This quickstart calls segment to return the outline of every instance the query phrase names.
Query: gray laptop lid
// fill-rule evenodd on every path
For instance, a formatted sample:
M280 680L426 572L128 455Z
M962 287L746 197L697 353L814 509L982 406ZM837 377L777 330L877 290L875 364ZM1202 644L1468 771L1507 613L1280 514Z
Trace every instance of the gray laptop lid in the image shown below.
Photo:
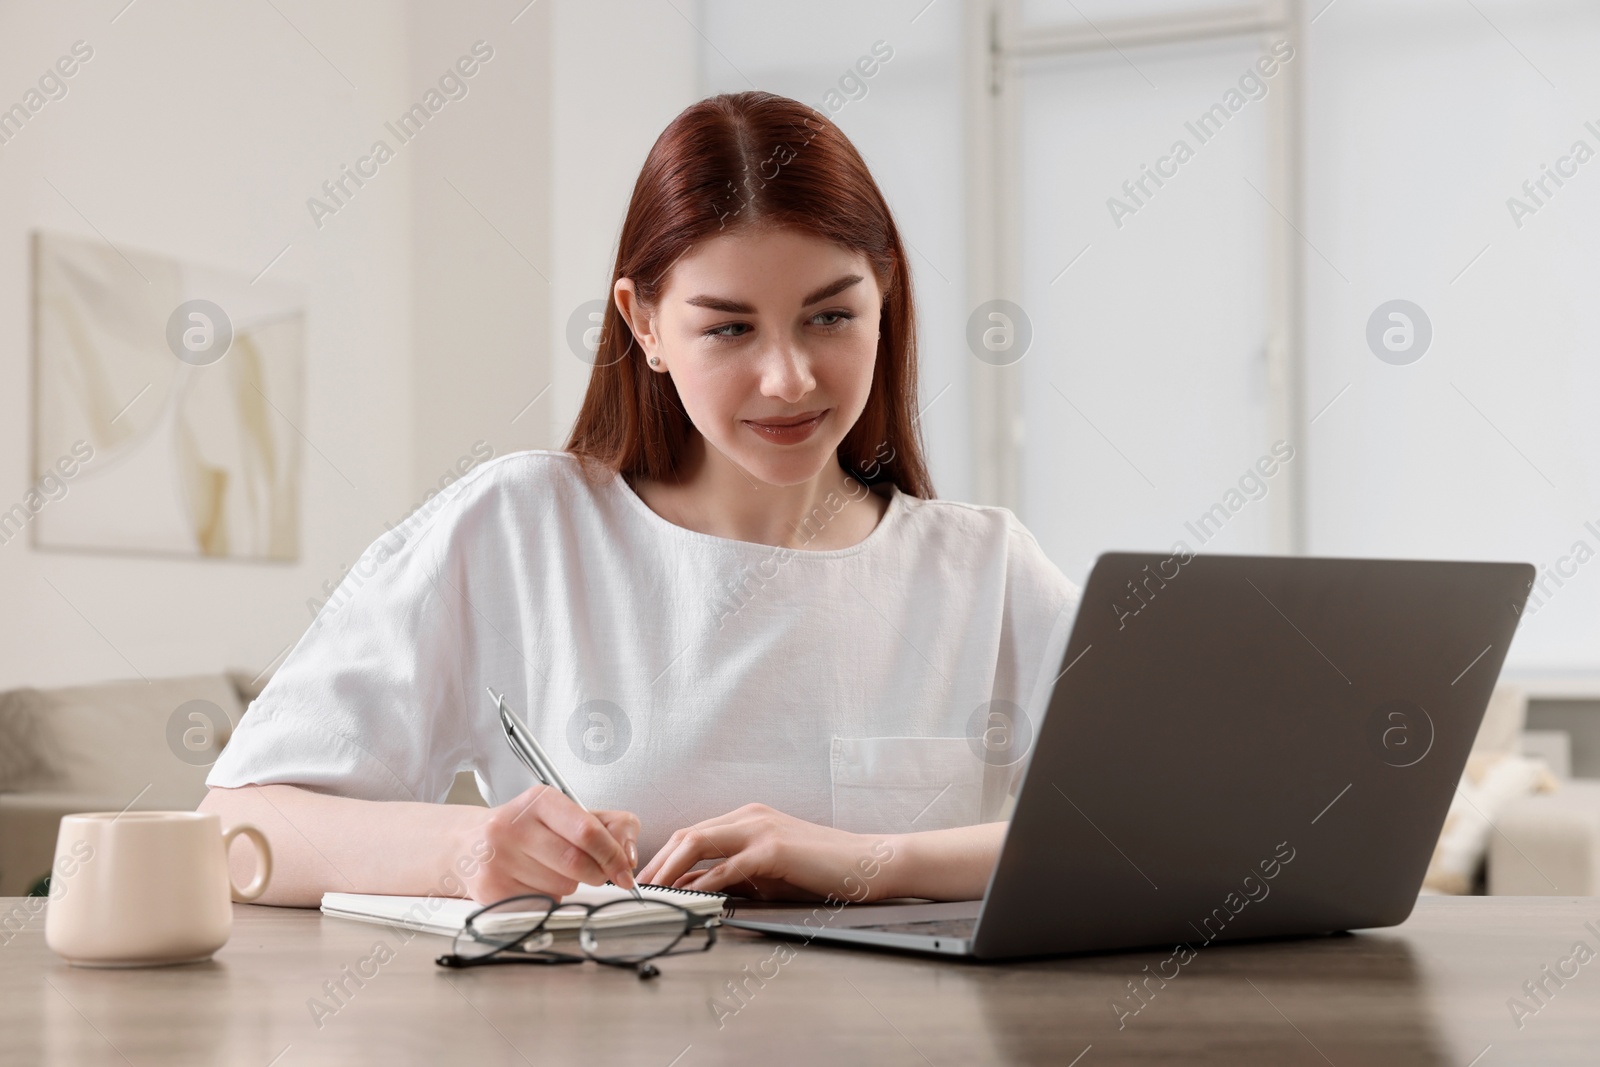
M974 954L992 957L1186 943L1197 950L1212 941L1393 925L1408 917L1535 573L1529 564L1116 554L1101 556L1088 581L1051 695L976 934Z

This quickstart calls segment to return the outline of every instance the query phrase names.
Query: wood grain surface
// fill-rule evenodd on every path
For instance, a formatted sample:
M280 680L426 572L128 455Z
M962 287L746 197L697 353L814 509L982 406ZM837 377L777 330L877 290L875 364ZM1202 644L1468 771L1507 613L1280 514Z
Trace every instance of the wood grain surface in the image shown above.
M655 980L592 964L447 970L433 963L448 941L298 910L236 905L232 940L210 963L119 971L70 968L44 944L44 915L19 898L0 898L0 1062L7 1064L234 1064L260 1067L311 1064L627 1064L680 1067L704 1064L1123 1064L1442 1065L1487 1067L1600 1063L1600 957L1581 965L1571 956L1578 941L1600 953L1600 898L1423 898L1402 927L1343 936L1202 948L1179 968L1166 950L976 965L776 940L730 929L709 953L665 960ZM1148 981L1145 1001L1135 1000L1126 983L1147 976L1146 966L1176 977ZM1523 984L1543 980L1545 990L1533 1000ZM1549 980L1564 959L1569 978ZM1530 1009L1515 1018L1512 997Z

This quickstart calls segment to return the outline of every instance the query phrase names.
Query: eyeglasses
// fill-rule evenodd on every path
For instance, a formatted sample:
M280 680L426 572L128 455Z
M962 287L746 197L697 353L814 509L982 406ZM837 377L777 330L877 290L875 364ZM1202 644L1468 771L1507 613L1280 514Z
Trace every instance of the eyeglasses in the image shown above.
M503 963L561 964L592 959L598 963L635 969L640 978L655 977L660 971L647 961L660 956L707 951L715 943L719 917L699 915L674 903L620 899L596 905L562 902L543 894L527 894L501 900L473 912L455 936L451 953L436 958L437 965L456 968Z

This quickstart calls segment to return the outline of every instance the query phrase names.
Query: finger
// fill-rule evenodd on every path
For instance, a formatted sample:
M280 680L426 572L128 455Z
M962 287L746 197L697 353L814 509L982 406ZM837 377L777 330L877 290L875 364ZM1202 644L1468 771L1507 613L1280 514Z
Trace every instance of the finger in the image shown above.
M512 825L519 825L527 817L537 818L536 811L541 803L552 791L550 787L539 784L530 787L503 806L512 816L511 821Z
M594 883L604 882L606 874L582 848L566 839L557 829L549 825L550 818L556 815L561 804L572 804L570 800L555 790L540 785L529 790L505 808L513 815L508 822L502 820L501 827L511 851L532 858L564 879Z
M564 877L588 884L600 884L610 876L580 846L568 840L553 829L541 823L531 823L521 836L526 853L540 863Z
M684 831L679 829L671 835L668 840L639 872L640 879L649 882L654 882L655 872L676 847Z
M560 898L576 890L577 881L549 868L518 848L507 848L499 851L492 862L487 866L472 895L475 900L485 904L527 893L541 893Z
M623 834L636 837L641 827L641 823L637 815L631 811L613 810L596 810L591 812L598 818L616 835Z
M651 881L655 881L663 865L678 849L687 834L703 828L708 823L697 823L692 826L677 829L669 838L640 873L641 877Z
M637 869L639 864L637 845L641 824L637 816L631 812L621 811L597 811L595 813L613 836L622 846L627 857L630 869Z
M552 878L572 884L565 891L570 892L578 882L597 884L604 882L609 875L582 844L570 840L566 834L579 832L588 822L593 822L601 836L610 839L610 835L595 819L558 790L544 785L535 785L503 807L512 817L500 827L509 836L512 849L533 858L552 873Z
M700 861L708 859L725 859L742 848L745 842L737 826L704 826L685 831L678 845L652 877L657 884L672 886Z
M534 801L529 814L575 848L588 856L601 875L596 881L604 881L606 877L618 876L632 878L623 848L597 816L587 811L556 789L549 787L535 787L544 790Z
M662 865L668 857L674 853L682 841L685 834L717 826L730 825L739 818L739 812L730 812L723 815L696 823L691 826L679 829L672 834L667 841L640 873L641 878L654 882Z
M595 811L594 813L621 848L625 858L623 870L611 873L612 883L630 889L636 889L638 885L635 872L638 865L636 843L640 825L638 817L628 812Z
M766 899L771 895L763 889L772 879L759 878L751 873L759 869L759 861L747 851L707 868L693 869L673 883L674 888L711 892L729 892L758 899Z
M677 830L658 851L644 870L640 872L641 877L656 884L671 885L670 881L661 881L662 870L672 857L678 853L688 835L700 832L707 824L701 823Z
M696 871L679 880L675 888L688 889L705 892L725 892L731 887L754 890L754 884L739 872L733 861L731 860L700 871Z
M815 893L807 892L778 879L764 877L752 880L739 878L735 869L733 880L724 886L703 885L697 881L684 883L680 888L708 892L720 892L762 901L815 901L821 899Z

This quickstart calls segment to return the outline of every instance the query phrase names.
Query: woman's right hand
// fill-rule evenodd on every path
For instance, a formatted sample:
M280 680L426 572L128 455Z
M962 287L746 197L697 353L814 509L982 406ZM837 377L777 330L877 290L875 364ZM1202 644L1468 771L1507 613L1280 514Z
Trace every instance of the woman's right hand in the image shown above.
M623 811L586 811L552 786L535 785L508 803L489 809L460 842L460 854L479 860L462 879L472 900L485 904L520 894L539 893L562 897L575 891L579 883L600 884L608 879L625 888L633 887L640 822L634 813Z

